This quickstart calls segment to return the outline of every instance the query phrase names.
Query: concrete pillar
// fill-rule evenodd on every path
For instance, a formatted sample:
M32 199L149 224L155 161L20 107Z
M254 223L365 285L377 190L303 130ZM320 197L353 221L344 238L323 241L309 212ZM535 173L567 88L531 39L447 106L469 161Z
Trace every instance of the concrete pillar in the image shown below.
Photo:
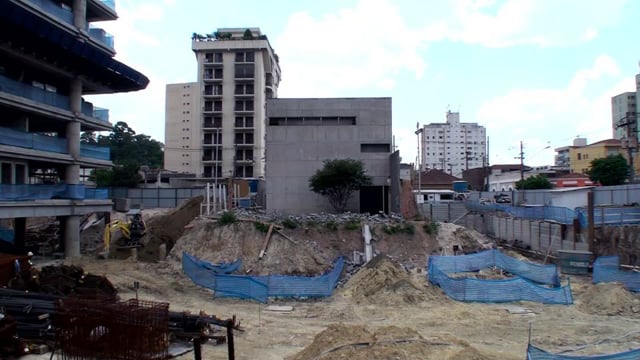
M75 257L80 257L80 216L68 216L63 218L64 220L64 243L65 259L69 259Z
M73 17L74 24L78 29L82 30L86 30L87 26L86 19L86 0L73 0L73 11L74 19Z
M14 243L16 252L20 254L25 254L25 245L26 223L26 218L14 218Z
M78 159L80 155L80 133L81 127L80 122L75 119L67 123L66 131L67 147L67 151L74 159ZM71 81L70 88L70 103L72 112L77 115L81 114L82 90L82 81L78 76ZM65 183L70 184L79 184L79 179L80 165L68 165L65 171Z

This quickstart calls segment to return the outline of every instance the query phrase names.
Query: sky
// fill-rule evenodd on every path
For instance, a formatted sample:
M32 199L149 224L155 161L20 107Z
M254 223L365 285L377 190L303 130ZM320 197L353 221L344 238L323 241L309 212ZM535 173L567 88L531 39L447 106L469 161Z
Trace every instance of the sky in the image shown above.
M490 164L517 163L522 141L525 165L553 165L554 148L570 145L575 137L585 137L589 143L612 137L611 114L611 97L626 91L635 91L635 75L639 73L640 46L637 40L640 33L640 0L461 0L441 1L409 0L247 0L240 1L179 0L116 0L118 20L93 24L106 30L115 37L116 58L146 75L151 81L145 90L130 93L88 96L93 105L110 109L110 122L124 121L136 131L164 143L165 84L196 81L197 63L191 48L191 33L210 34L224 27L240 28L259 27L279 56L282 74L278 97L391 97L394 143L405 163L415 163L417 150L416 125L445 122L446 111L460 112L461 122L474 122L485 127L489 138Z

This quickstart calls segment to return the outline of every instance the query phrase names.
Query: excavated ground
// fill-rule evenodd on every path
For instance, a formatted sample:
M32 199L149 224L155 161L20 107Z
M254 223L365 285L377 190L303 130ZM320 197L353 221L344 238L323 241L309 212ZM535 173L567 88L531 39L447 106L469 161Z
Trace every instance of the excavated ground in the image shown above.
M294 229L280 229L284 236L274 231L264 258L258 260L266 235L252 220L221 226L216 220L197 218L185 226L177 222L169 232L180 235L170 248L166 259L158 261L102 260L86 257L75 262L89 272L107 276L124 299L135 296L133 283L140 282L139 297L147 300L171 302L171 310L204 311L226 319L237 314L245 331L236 333L236 359L452 359L457 360L524 359L530 327L532 343L553 351L574 350L571 354L609 353L640 347L640 297L615 284L592 285L589 277L571 276L575 304L567 306L525 302L502 304L465 303L453 301L426 281L425 264L429 254L448 254L456 244L469 254L493 246L492 242L478 233L450 224L440 224L439 236L427 234L423 222L411 222L414 234L390 232L391 221L373 223L373 246L378 257L363 267L349 267L351 276L344 280L331 298L315 300L271 300L270 305L291 305L292 311L270 311L268 306L248 301L213 297L212 292L195 286L181 271L180 261L183 250L210 262L229 262L239 258L243 260L241 272L257 274L317 275L327 270L338 254L351 258L354 251L364 251L360 228L340 224L333 230L321 224L302 224ZM227 359L226 347L207 345L202 349L204 359ZM172 226L171 218L164 214L161 223L164 227ZM155 245L148 242L149 254L156 254ZM180 358L190 359L194 356L188 353Z

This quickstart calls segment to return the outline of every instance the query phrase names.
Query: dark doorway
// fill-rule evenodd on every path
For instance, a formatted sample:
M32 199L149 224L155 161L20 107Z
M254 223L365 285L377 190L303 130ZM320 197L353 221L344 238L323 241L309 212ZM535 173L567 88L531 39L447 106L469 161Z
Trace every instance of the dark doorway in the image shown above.
M388 214L389 204L389 186L365 186L360 188L360 213L378 214L381 211Z

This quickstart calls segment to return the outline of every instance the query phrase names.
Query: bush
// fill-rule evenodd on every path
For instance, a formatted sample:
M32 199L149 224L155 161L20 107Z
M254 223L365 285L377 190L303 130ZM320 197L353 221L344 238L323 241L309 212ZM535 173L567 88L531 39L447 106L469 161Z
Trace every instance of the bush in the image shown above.
M344 229L352 231L360 229L361 225L362 224L358 221L355 221L353 220L348 222L344 225Z
M225 211L221 216L218 222L220 225L224 225L233 224L237 222L238 222L238 220L234 212L230 211Z
M423 227L424 231L428 234L433 235L438 235L439 223L434 221L430 221L430 222L425 224Z
M332 231L336 231L338 228L337 223L334 221L329 221L324 224L324 225L326 229Z
M293 219L289 218L286 219L281 222L281 223L285 228L290 229L294 229L298 227L299 225L297 221Z
M261 232L266 233L267 233L270 226L270 225L265 223L259 222L255 222L254 224L256 229Z
M412 235L415 234L415 229L414 225L410 223L406 223L403 227L402 231L406 234Z

